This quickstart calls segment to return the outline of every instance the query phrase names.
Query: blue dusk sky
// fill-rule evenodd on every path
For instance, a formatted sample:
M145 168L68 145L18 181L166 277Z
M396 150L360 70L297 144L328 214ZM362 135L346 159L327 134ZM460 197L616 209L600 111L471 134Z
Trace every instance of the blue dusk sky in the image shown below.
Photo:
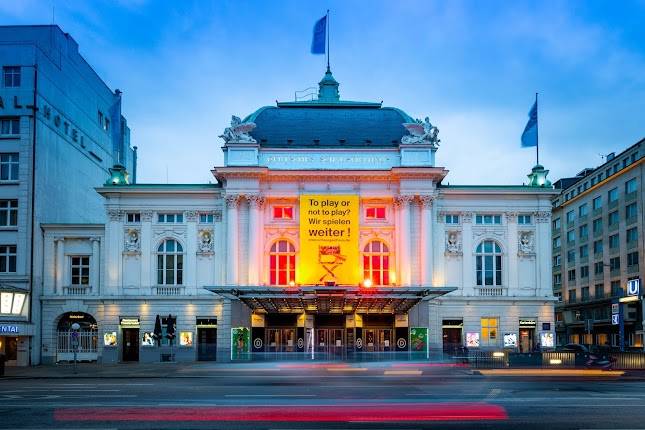
M7 24L49 24L53 20L79 43L81 53L110 87L124 91L124 113L132 130L132 144L139 147L139 182L212 182L211 167L223 164L220 135L233 114L243 117L262 106L293 99L294 92L316 84L324 74L325 58L309 54L313 23L331 8L331 66L344 100L383 101L384 106L397 106L418 119L427 116L440 128L441 146L437 154L437 164L451 170L446 181L455 184L521 184L535 162L535 150L520 148L520 137L536 92L540 93L539 126L541 160L554 180L603 163L601 155L625 149L645 136L645 1L409 1L301 1L23 0L0 2L0 22Z

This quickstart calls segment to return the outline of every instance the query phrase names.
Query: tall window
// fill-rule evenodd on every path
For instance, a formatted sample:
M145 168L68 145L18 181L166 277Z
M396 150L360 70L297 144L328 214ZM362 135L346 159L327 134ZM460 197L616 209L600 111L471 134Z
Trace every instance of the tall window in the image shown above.
M17 181L18 179L19 159L19 155L16 153L4 153L0 155L0 181Z
M296 254L294 245L286 240L278 240L271 246L269 255L270 279L270 285L285 286L295 281L295 260Z
M498 334L498 318L491 318L485 317L481 319L481 346L491 346L497 344Z
M388 246L384 242L377 240L372 240L363 248L363 265L364 279L370 279L373 285L390 285L389 269L390 255Z
M17 247L14 245L0 245L0 273L16 273L16 267Z
M167 239L159 245L157 253L157 285L183 285L183 249L180 243L172 239Z
M476 271L477 285L494 285L498 286L502 285L502 254L499 245L493 241L484 241L476 248Z
M19 118L0 118L0 134L5 135L20 135Z
M85 286L89 285L89 264L90 256L72 256L70 261L71 263L71 286Z
M21 83L21 70L20 66L3 66L3 77L4 85L6 88L15 87L20 87Z
M0 200L0 227L4 227L17 226L18 204L18 200Z

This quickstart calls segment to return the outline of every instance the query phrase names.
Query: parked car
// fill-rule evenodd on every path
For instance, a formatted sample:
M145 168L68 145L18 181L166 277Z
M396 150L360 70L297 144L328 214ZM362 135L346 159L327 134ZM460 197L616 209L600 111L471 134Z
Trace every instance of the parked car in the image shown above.
M556 349L557 352L566 352L585 353L589 354L589 349L587 346L580 344L571 343L557 348Z

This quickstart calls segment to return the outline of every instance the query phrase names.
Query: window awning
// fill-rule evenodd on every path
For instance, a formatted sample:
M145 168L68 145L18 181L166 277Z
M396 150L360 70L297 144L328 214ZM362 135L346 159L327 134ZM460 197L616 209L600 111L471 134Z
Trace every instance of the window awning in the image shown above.
M436 287L420 286L374 287L368 288L353 286L309 286L287 287L245 286L207 286L206 289L227 299L243 301L253 312L268 313L374 313L405 313L421 301L430 300L456 290L456 287Z

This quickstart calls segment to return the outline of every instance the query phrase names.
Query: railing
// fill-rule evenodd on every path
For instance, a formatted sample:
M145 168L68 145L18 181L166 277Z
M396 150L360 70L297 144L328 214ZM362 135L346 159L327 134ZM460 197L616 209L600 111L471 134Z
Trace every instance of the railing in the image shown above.
M184 294L184 286L152 286L152 292L154 295L165 296L178 296Z
M478 296L487 297L506 296L507 294L507 289L503 287L477 287L476 290L477 290L477 294Z
M89 331L78 331L79 345L77 352L80 353L97 353L98 345L98 330L93 330ZM73 353L74 349L72 346L72 332L66 331L57 331L57 353Z
M91 287L89 286L64 286L63 289L63 294L66 295L87 295L91 293Z

